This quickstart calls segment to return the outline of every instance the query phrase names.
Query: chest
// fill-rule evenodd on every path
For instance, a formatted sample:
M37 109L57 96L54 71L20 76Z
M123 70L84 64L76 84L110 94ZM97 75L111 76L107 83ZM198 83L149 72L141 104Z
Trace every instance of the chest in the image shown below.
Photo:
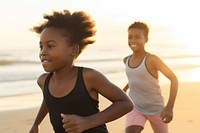
M134 68L135 72L136 70L138 74L141 75L144 73L148 73L149 74L155 78L157 79L158 77L158 71L154 65L151 61L150 58L149 59L147 55L146 57L144 56L142 57L136 58L132 58L130 57L128 61L128 65L130 68ZM144 72L145 71L147 72Z
M51 81L49 84L49 91L52 96L56 97L60 98L58 97L63 97L67 95L71 92L72 92L76 85L76 77L74 77L74 78L66 80L66 79L62 81L58 82Z
M134 58L130 57L128 61L128 63L129 67L134 68L135 68L139 66L141 66L139 65L143 62L143 58Z

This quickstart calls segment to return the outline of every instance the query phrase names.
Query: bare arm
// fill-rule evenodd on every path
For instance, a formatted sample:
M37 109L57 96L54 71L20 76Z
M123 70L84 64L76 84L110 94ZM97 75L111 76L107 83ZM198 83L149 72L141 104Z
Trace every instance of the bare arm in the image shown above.
M161 117L162 117L164 122L168 123L169 122L173 119L173 110L178 89L178 80L176 76L168 66L157 57L155 56L152 57L153 63L154 65L155 63L156 69L157 69L170 80L170 93L168 101L166 107L162 113L161 112Z
M37 115L33 125L29 133L39 133L39 126L42 121L45 117L48 112L45 101L43 100L42 104Z
M93 88L93 90L99 93L106 98L112 102L112 104L108 107L102 111L93 115L82 118L80 116L64 115L62 115L63 118L64 128L71 131L72 127L69 126L70 120L73 121L75 118L77 123L78 132L81 132L88 129L98 126L111 121L115 120L119 118L127 113L132 110L133 106L132 102L122 90L113 84L109 81L108 81L106 77L105 77L100 73L96 71L89 69L90 70L85 70L84 74L86 85L87 87L92 88Z
M109 122L114 120L120 117L129 112L132 108L132 103L125 93L119 88L110 82L101 74L97 72L97 75L99 75L94 77L99 77L94 81L99 81L94 84L93 84L96 91L101 94L101 95L105 97L112 102L111 106L110 106L103 111L96 115L97 118L93 117L96 119L101 118L101 120L99 121L101 124ZM100 122L102 119L102 123Z
M42 121L45 117L48 112L48 111L45 101L43 100L37 115L32 127L30 131L28 132L31 133L39 133L39 126ZM44 82L44 78L47 76L42 75L42 76L38 78L38 85L39 85L42 90L43 88Z
M128 88L129 90L128 82L123 89L124 92L127 92ZM126 56L123 60L124 64L126 64L126 62L129 56Z

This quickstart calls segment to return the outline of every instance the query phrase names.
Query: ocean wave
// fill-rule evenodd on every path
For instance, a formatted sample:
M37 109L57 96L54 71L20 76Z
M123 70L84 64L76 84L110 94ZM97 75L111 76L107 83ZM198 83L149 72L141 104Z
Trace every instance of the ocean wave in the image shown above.
M0 60L0 65L7 65L12 64L13 61L11 60Z
M7 59L3 59L1 60L0 61L0 66L8 65L19 64L38 64L41 62L37 61L23 60L11 60Z
M123 59L119 58L99 58L97 59L82 59L77 61L80 62L106 62L115 61L119 61Z
M11 82L24 81L32 80L36 80L38 78L36 76L34 77L29 76L31 77L25 77L17 76L19 77L9 78L10 77L4 78L0 78L0 83L3 82Z
M21 64L40 64L40 62L38 61L24 60L16 60L4 59L0 59L0 66L6 65ZM115 61L119 61L123 59L117 58L109 58L105 59L83 59L76 61L81 63L82 62L91 62L89 63L95 62L93 63L98 62L106 62Z

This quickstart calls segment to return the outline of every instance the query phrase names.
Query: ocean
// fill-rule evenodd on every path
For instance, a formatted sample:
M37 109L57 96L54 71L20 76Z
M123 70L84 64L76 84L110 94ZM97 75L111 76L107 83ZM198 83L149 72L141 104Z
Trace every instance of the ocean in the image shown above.
M30 50L6 50L0 51L0 102L2 98L10 97L15 96L20 96L32 94L37 93L41 93L41 91L37 85L37 80L38 76L44 72L38 56L39 49L36 48L36 50L28 49ZM131 53L131 52L127 45L126 46L112 47L107 48L105 47L97 47L93 46L86 48L81 55L77 59L76 65L94 68L104 74L111 82L116 80L115 84L122 88L126 83L126 77L125 73L124 68L123 58ZM177 76L180 82L200 82L200 53L193 53L187 54L180 50L180 46L174 47L159 48L154 46L152 49L147 50L159 56L174 72ZM159 80L160 84L167 84L170 82L161 74Z

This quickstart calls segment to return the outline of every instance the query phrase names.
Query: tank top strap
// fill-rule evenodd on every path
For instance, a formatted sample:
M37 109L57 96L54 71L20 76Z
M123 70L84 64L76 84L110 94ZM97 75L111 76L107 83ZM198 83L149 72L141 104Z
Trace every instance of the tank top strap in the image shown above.
M45 91L48 87L49 82L53 74L53 72L50 72L47 77L45 81L44 88Z
M78 78L81 79L79 78L83 77L83 67L78 67Z
M151 53L146 53L146 54L143 59L142 62L143 63L145 63L146 59L150 54Z
M125 62L126 65L128 65L129 60L131 56L130 54L128 57L127 55L127 58Z

